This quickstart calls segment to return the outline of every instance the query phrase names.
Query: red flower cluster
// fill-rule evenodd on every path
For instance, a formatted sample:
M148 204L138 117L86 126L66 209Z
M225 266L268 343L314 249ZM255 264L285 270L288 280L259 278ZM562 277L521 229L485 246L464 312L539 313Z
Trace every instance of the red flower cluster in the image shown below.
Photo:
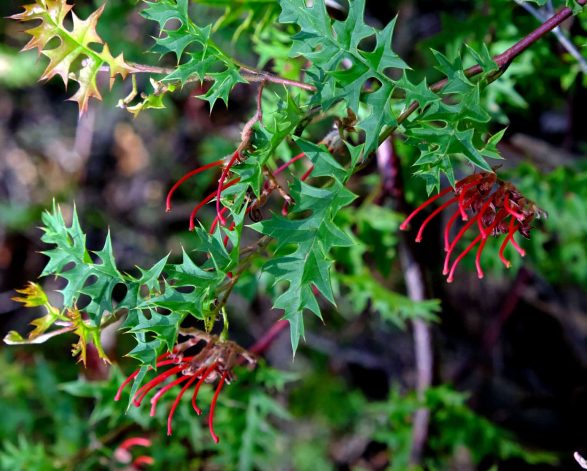
M168 436L172 434L172 420L176 409L184 393L195 383L192 395L192 405L196 413L200 416L201 410L196 403L197 395L203 383L211 383L218 382L211 404L208 420L210 433L214 441L218 443L219 439L214 430L213 423L215 406L219 395L225 383L229 384L235 378L232 369L238 364L246 364L251 367L256 364L256 358L250 353L232 341L221 341L218 337L207 334L196 329L182 329L180 334L189 338L176 346L171 353L162 354L157 360L156 368L169 367L138 389L131 400L134 406L139 407L149 392L165 383L151 398L151 417L155 414L158 401L170 390L181 384L182 386L173 403L168 416L167 429ZM126 385L135 379L140 370L135 370L121 385L115 397L115 401L119 400ZM185 355L187 350L199 348L199 352L192 355Z
M456 205L456 209L449 219L444 231L444 246L446 254L443 271L443 275L447 275L447 282L453 282L455 271L459 263L474 247L478 246L475 261L478 277L483 278L480 260L481 255L489 236L506 235L499 250L499 258L508 269L511 264L504 256L505 249L510 242L521 256L525 256L525 252L515 240L514 236L517 231L528 239L533 220L546 216L546 212L537 207L535 203L525 198L513 184L498 179L494 172L484 172L467 177L457 182L454 188L450 187L429 199L412 212L400 226L400 230L407 230L409 222L425 208L438 199L452 192L455 195L433 211L422 223L416 237L416 242L420 242L425 228L434 217L451 206ZM478 228L478 234L473 240L451 263L457 244L466 232L473 229ZM452 226L459 217L465 222L452 241L450 238Z
M171 203L172 197L176 190L186 181L192 177L202 172L215 167L223 167L216 190L209 194L200 202L195 206L190 215L189 227L190 231L194 230L196 217L200 210L214 199L216 199L216 216L210 228L210 233L213 232L218 224L226 225L225 215L227 208L221 207L220 200L223 191L240 182L240 178L235 178L227 182L225 182L232 167L239 162L239 152L235 152L225 165L223 160L219 160L197 168L187 173L176 182L168 192L166 200L166 211L170 212L172 207ZM258 209L270 193L278 187L269 179L263 186L263 193L259 199L251 203L246 210L247 214ZM306 155L302 153L297 155L277 168L271 175L276 176ZM306 180L314 169L311 165L301 178L302 182ZM287 214L288 199L287 198L281 213ZM233 229L234 225L230 225L229 230Z

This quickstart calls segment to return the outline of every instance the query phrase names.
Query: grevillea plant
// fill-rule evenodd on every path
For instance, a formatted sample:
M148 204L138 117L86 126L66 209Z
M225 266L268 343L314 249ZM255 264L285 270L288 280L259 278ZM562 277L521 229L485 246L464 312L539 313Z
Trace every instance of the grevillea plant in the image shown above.
M546 213L496 173L495 160L502 158L497 147L506 130L495 130L482 100L485 90L530 46L581 9L586 0L571 1L527 36L493 58L485 45L478 50L465 48L453 58L432 50L439 72L445 77L430 86L426 79L414 80L409 66L393 49L395 18L379 29L364 21L365 0L350 0L344 19L335 19L324 0L282 0L264 3L228 1L224 15L213 24L202 24L192 15L189 0L155 0L142 2L139 13L158 30L152 50L173 67L130 62L113 53L97 32L104 6L80 20L67 0L36 0L11 18L33 26L26 31L32 38L23 49L36 49L50 60L41 78L47 80L57 75L76 90L70 99L78 103L80 116L119 78L130 92L118 104L133 115L165 107L165 97L185 89L198 89L196 99L205 100L213 111L219 100L230 107L230 94L236 86L252 90L254 109L229 155L218 155L216 161L191 169L170 188L161 210L172 211L180 186L196 186L201 173L214 174L215 189L194 204L190 213L181 214L193 236L180 258L166 256L152 266L125 273L118 268L109 233L100 251L90 251L75 211L68 219L56 204L42 216L47 262L41 276L56 276L61 284L62 306L53 306L41 286L32 282L17 299L29 306L44 306L47 315L33 321L34 328L26 338L13 331L4 339L8 344L40 343L56 335L72 333L80 337L73 350L85 362L88 343L93 343L103 360L109 361L100 344L100 332L116 322L120 331L134 336L136 346L125 354L137 360L137 367L121 385L115 400L128 396L129 406L140 406L149 396L153 415L159 400L172 390L175 397L168 414L168 434L172 433L172 418L184 394L190 391L193 408L198 415L197 394L205 382L213 385L214 392L208 415L210 434L218 442L213 425L214 411L222 388L235 380L238 367L256 368L257 358L287 325L294 355L305 332L304 316L310 313L321 319L326 306L335 306L341 290L333 288L332 276L378 308L384 307L399 319L430 318L438 308L438 302L415 300L388 290L367 273L336 265L333 253L356 248L359 243L348 221L359 202L352 190L353 175L369 166L379 146L392 137L402 140L420 152L412 163L413 174L424 180L429 197L399 226L402 230L444 196L451 197L431 212L421 223L415 240L419 242L430 220L453 208L444 230L445 264L442 272L453 282L458 264L476 247L477 275L482 279L481 254L489 240L502 238L498 257L509 267L505 251L511 246L523 257L524 249L514 236L531 237L532 225ZM268 293L273 299L276 324L249 350L229 340L230 296L241 282L262 267ZM247 19L235 32L235 39L252 38L260 63L245 64L225 51L217 39L219 30L241 15ZM139 439L119 445L120 461L131 462L130 446L148 446L148 441ZM267 51L258 45L269 36L274 69L267 68ZM212 222L199 218L206 204L215 210ZM320 123L324 134L317 139L309 127ZM123 287L124 296L115 295L116 287ZM134 459L148 464L148 455ZM464 69L464 60L476 64Z

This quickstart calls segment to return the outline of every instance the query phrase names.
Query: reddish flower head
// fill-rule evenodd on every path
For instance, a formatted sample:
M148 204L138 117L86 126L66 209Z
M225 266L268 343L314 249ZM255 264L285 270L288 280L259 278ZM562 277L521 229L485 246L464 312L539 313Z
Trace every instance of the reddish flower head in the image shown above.
M138 389L131 400L134 406L139 407L144 399L150 391L157 387L162 386L151 398L151 417L155 414L158 401L170 390L181 384L181 388L174 401L168 416L167 433L171 436L173 415L184 393L193 385L192 405L197 415L201 414L201 410L196 403L197 394L203 383L213 383L217 381L216 390L211 403L209 415L209 430L214 441L218 443L220 438L214 433L213 423L214 413L216 402L224 384L228 384L235 378L232 369L238 364L246 364L252 367L257 363L254 356L234 342L228 341L221 341L219 338L194 329L183 329L179 334L190 338L176 345L172 352L159 356L156 368L169 367ZM120 400L123 389L138 375L139 370L135 370L121 385L115 397L115 401ZM202 347L195 355L185 355L186 351Z
M508 269L511 264L504 256L505 249L509 243L524 257L526 253L515 240L514 236L517 231L528 239L533 220L546 216L546 212L537 207L535 203L525 198L513 184L498 179L494 172L484 172L467 177L457 182L454 188L450 187L429 199L412 212L400 226L400 230L407 230L409 222L425 208L438 199L452 192L454 196L433 211L421 224L416 237L416 242L420 242L425 228L434 217L451 206L457 206L444 229L444 246L446 253L443 272L447 277L447 282L453 282L455 271L459 263L474 247L478 245L475 261L478 277L484 277L480 262L481 254L489 236L505 236L499 251L499 258ZM450 263L459 241L467 231L477 229L478 234L468 246ZM451 242L450 235L452 226L459 217L465 222Z

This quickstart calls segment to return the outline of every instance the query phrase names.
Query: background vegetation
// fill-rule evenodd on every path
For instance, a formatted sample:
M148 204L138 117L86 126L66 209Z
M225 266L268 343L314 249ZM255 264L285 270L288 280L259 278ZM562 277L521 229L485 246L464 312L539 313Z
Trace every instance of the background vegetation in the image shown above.
M151 418L146 407L129 409L112 400L120 383L135 365L120 355L133 347L132 336L104 332L101 343L115 364L107 367L90 348L87 369L68 355L74 337L59 336L42 345L0 348L0 468L13 470L118 469L129 465L117 450L129 436L149 438L151 446L131 448L133 454L153 457L152 469L406 470L409 462L413 414L422 403L415 394L415 358L409 318L423 313L399 308L394 293L407 290L399 254L401 216L381 194L382 182L375 160L351 180L351 188L360 198L338 216L357 235L356 245L335 251L337 265L350 268L335 280L338 307L323 305L324 322L307 316L306 334L292 363L288 335L279 336L265 355L267 363L253 372L238 371L238 381L224 389L216 414L218 446L208 436L204 422L183 402L175 415L173 436L165 436L166 404ZM491 114L496 131L508 125L500 150L506 158L501 173L550 214L524 245L528 254L523 260L512 256L513 268L504 270L497 256L498 247L488 246L484 259L485 279L477 280L471 261L449 285L442 276L441 222L434 223L415 253L424 269L427 292L441 304L430 302L425 312L434 337L434 385L424 395L431 417L421 469L488 470L577 469L572 452L587 450L587 322L587 176L585 131L587 15L583 13L561 28L582 56L574 58L553 33L533 45L480 97L485 110ZM54 197L69 216L75 204L91 249L100 249L110 228L119 270L131 272L135 265L149 266L169 252L178 260L181 246L190 246L186 217L193 205L217 186L214 175L201 174L193 185L181 188L173 213L164 213L165 192L184 172L233 152L241 128L256 106L251 88L238 84L230 95L229 109L219 99L211 113L208 103L192 98L204 91L193 84L165 98L165 108L132 116L115 103L129 92L129 83L119 84L99 102L93 101L82 120L59 80L37 84L44 66L34 51L18 53L26 40L21 23L0 19L0 308L2 336L11 330L26 331L28 322L40 314L11 300L16 290L37 277L46 263L39 228L42 210L50 209ZM417 2L407 1L366 1L366 22L381 27L398 14L393 49L414 68L413 81L440 79L430 47L452 57L466 44L479 51L484 43L495 56L540 24L531 11L546 15L551 4L522 6L510 0ZM254 31L276 3L268 0L247 17L246 8L230 10L218 32L223 48L246 63L260 62L282 75L295 77L300 63L287 60L287 29L270 33ZM98 30L107 43L129 61L143 61L157 26L138 14L141 7L130 0L109 1ZM248 347L273 325L277 315L263 291L269 280L252 276L231 299L230 338ZM394 145L401 159L407 202L415 207L426 198L425 184L410 175L419 151L399 138ZM227 1L193 2L193 16L201 24L217 21ZM101 1L78 1L75 9L83 19L101 5ZM1 18L20 11L21 0L0 3ZM359 258L369 260L367 273L356 273L352 268ZM47 291L59 287L53 277L42 280ZM215 215L212 207L203 209L202 218L209 223ZM208 404L213 392L205 387L201 401ZM458 168L457 179L471 172ZM465 53L465 67L474 63Z

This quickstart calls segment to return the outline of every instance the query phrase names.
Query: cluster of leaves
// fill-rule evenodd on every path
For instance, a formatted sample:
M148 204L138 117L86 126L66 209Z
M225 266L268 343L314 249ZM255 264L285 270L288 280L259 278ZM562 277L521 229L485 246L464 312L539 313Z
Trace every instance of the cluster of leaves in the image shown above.
M111 86L116 76L126 77L134 69L124 62L122 54L116 57L112 56L108 46L100 37L96 31L97 23L103 11L104 5L95 11L85 20L81 20L75 13L71 12L72 28L68 29L64 23L73 6L62 0L37 0L35 4L26 5L23 12L10 17L24 22L40 20L40 24L26 31L32 37L23 50L35 48L50 60L41 78L47 80L57 75L61 77L66 87L70 80L77 82L79 88L70 99L79 103L80 114L87 110L89 98L102 98L97 86L97 76L103 66L108 66L110 73ZM46 49L53 44L54 38L60 43L57 47ZM103 47L98 51L92 44L98 44Z
M146 365L152 365L159 354L172 349L176 341L179 325L188 314L208 323L218 314L213 304L217 290L222 289L222 283L238 259L238 241L234 240L234 249L230 254L222 242L220 231L212 236L199 227L196 231L201 243L200 250L210 255L200 266L184 251L181 264L168 264L166 256L148 269L139 269L138 277L122 273L116 267L109 234L102 249L94 252L95 262L86 247L86 235L82 230L74 208L71 225L67 224L59 207L54 206L53 211L43 214L44 229L43 242L56 246L44 253L49 260L41 276L55 275L64 281L64 286L59 291L63 298L64 309L69 312L84 312L88 319L80 323L79 314L76 326L82 325L94 332L124 314L127 318L121 329L130 330L139 344L128 354ZM34 321L37 328L30 334L28 342L33 342L58 320L68 322L68 318L62 319L60 311L49 304L45 295L40 289L33 289L24 293L23 301L31 306L47 306L48 313L43 317ZM27 343L15 333L10 333L6 339L11 343ZM117 302L114 298L114 291L119 285L125 295ZM93 341L99 346L99 337L93 334Z

